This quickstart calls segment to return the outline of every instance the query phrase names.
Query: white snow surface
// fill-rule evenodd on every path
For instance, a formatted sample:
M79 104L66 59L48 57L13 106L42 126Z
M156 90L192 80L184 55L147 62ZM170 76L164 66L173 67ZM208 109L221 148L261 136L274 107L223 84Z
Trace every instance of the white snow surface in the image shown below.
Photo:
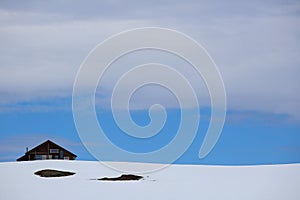
M116 200L120 199L131 200L141 199L144 200L174 199L219 200L248 200L280 200L284 199L293 200L300 200L300 164L275 165L257 166L217 166L195 165L172 165L162 170L146 174L135 174L145 176L144 180L134 181L118 181L120 182L92 180L93 179L105 177L116 177L124 173L115 171L95 161L70 161L48 160L46 161L12 162L0 163L0 199L3 200L58 200L62 199L79 200L91 200L95 199ZM72 176L55 178L44 178L34 175L34 172L43 169L52 169L75 172L76 174ZM126 166L129 163L118 163Z

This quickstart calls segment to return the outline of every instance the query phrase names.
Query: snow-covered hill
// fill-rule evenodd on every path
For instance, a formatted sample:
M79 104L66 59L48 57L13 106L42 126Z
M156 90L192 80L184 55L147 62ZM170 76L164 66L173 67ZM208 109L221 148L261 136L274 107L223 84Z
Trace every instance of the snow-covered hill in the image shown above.
M190 165L173 165L163 170L147 174L137 174L144 176L145 180L117 182L93 180L91 179L106 177L115 177L120 175L121 173L110 169L97 162L87 161L67 161L50 160L46 161L15 162L7 163L0 163L0 200L36 200L41 199L45 200L49 199L54 200L66 199L75 200L90 200L97 199L114 200L123 199L127 200L134 199L152 200L165 199L199 199L207 200L211 199L250 200L275 200L277 199L300 200L300 164L261 166L212 166ZM76 172L76 174L72 176L56 178L44 178L34 175L34 172L43 169L52 169Z

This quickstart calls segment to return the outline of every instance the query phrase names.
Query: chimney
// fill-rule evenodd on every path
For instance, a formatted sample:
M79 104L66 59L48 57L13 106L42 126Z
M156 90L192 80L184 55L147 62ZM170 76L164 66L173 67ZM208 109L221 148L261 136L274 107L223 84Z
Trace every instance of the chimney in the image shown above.
M28 153L28 147L26 147L26 153Z

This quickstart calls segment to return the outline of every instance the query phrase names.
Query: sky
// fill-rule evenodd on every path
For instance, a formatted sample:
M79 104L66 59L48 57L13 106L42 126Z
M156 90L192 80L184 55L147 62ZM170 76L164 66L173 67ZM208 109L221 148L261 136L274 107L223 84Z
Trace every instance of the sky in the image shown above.
M201 116L200 126L194 141L184 154L175 162L182 163L217 164L258 164L291 163L300 162L300 82L299 78L300 68L299 46L300 24L300 5L299 1L186 1L177 2L171 1L121 1L85 1L9 1L1 0L0 6L0 161L13 161L24 153L26 146L31 148L47 139L51 139L77 154L79 159L86 160L96 159L85 148L81 141L75 126L72 114L72 93L76 75L83 61L94 47L112 35L129 29L145 27L159 27L173 29L186 34L201 44L214 60L223 79L227 98L227 115L223 131L218 142L213 150L206 158L199 160L197 154L208 126L210 115L210 106L209 95L202 79L195 76L193 71L183 62L177 58L164 52L150 51L136 52L121 59L113 66L97 89L96 99L97 115L104 129L110 133L109 138L125 148L138 152L143 152L161 147L174 136L166 134L178 128L179 104L169 91L162 88L153 86L145 87L135 93L130 103L133 120L140 125L146 125L150 122L147 110L153 103L160 103L166 107L168 118L160 135L147 145L121 136L122 132L116 126L109 108L111 91L115 82L129 67L148 62L166 63L181 71L190 81L195 90L200 103Z

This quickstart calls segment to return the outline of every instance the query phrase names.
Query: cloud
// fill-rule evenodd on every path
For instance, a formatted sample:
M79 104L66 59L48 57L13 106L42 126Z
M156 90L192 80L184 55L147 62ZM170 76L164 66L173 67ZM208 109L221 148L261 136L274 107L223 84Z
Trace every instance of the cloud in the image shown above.
M0 93L1 97L0 104L4 105L25 101L29 102L60 97L65 98L71 96L73 83L78 69L81 63L90 50L97 44L111 35L130 28L149 26L159 26L171 28L184 32L196 39L208 50L220 69L227 91L229 109L238 110L250 110L282 114L287 114L300 120L299 69L300 60L299 56L300 50L298 36L300 32L299 16L300 4L296 1L283 2L279 1L268 2L254 1L232 1L216 2L186 1L175 4L168 2L149 2L145 5L137 1L127 1L126 5L112 1L94 1L89 4L78 1L57 1L53 3L48 3L37 1L16 4L9 1L1 1L0 20L1 25L0 32ZM152 94L143 94L140 100L147 101ZM199 91L199 98L208 98L201 96ZM202 91L202 86L196 89ZM147 105L147 102L141 104Z
M124 21L99 20L89 21L71 20L66 22L37 23L29 24L6 24L0 28L0 41L2 45L0 49L1 66L0 69L0 83L1 103L24 101L55 97L64 97L72 95L72 87L78 68L85 57L93 47L111 34L132 26L138 26L140 20ZM22 18L23 13L16 13L9 11L5 11L6 15L12 15L16 18ZM25 13L23 18L35 18L43 14L39 14Z

